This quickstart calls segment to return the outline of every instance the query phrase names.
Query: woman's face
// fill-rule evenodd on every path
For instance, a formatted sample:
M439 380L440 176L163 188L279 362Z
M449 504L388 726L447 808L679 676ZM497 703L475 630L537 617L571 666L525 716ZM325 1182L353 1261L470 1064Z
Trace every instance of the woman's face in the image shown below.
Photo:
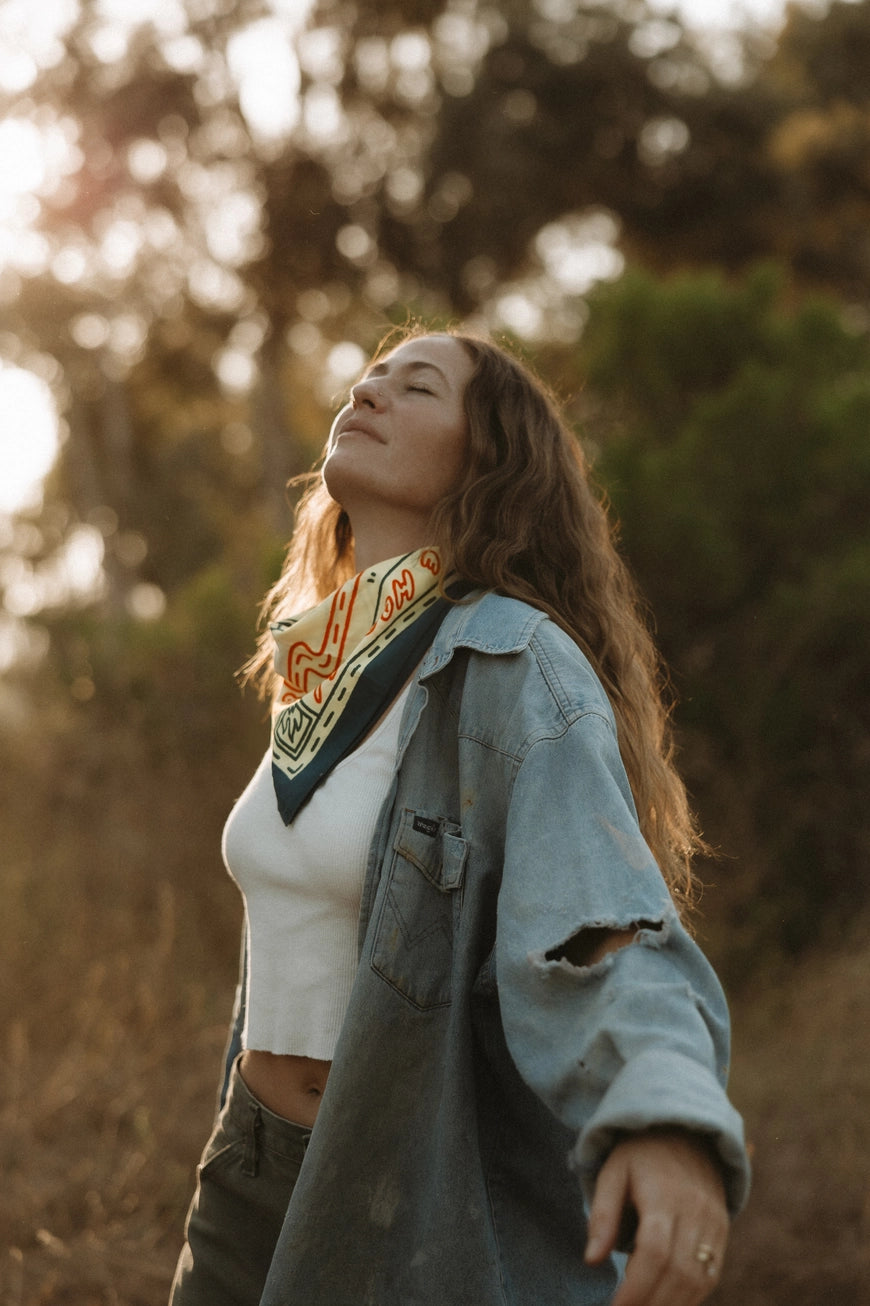
M351 400L338 415L331 430L323 475L329 493L349 514L352 524L357 513L375 508L417 519L423 531L435 507L459 481L467 455L468 431L463 395L474 365L464 346L449 336L433 335L407 341L373 366L351 392Z

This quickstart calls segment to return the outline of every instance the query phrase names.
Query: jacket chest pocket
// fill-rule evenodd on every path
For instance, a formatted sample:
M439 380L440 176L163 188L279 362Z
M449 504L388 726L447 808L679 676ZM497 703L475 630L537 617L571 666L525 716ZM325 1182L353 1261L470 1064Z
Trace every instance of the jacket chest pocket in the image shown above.
M414 1006L424 1011L450 1004L454 930L459 921L467 848L454 823L405 809L393 846L393 853L377 919L371 962L373 969Z

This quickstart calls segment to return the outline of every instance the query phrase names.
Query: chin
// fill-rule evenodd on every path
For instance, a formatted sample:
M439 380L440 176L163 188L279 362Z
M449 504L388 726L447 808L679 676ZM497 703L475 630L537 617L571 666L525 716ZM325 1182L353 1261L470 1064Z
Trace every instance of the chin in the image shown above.
M359 490L359 477L349 468L342 465L343 459L331 454L322 469L322 480L326 490L332 500L340 505L345 511L349 511L348 504L354 497L354 489Z

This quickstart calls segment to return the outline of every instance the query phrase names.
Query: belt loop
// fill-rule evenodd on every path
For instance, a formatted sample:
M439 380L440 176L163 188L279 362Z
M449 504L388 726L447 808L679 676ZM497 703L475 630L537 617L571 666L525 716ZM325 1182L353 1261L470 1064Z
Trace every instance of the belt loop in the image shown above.
M259 1148L259 1134L262 1127L262 1114L259 1104L249 1104L250 1117L245 1142L245 1147L242 1168L243 1173L252 1177L256 1177L258 1172Z

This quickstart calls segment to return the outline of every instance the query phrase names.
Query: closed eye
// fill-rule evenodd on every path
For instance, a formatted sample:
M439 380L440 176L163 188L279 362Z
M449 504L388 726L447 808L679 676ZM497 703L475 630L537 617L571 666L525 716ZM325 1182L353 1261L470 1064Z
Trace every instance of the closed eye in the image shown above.
M412 384L407 387L409 391L417 392L425 394L432 395L434 392L426 386L418 384Z

